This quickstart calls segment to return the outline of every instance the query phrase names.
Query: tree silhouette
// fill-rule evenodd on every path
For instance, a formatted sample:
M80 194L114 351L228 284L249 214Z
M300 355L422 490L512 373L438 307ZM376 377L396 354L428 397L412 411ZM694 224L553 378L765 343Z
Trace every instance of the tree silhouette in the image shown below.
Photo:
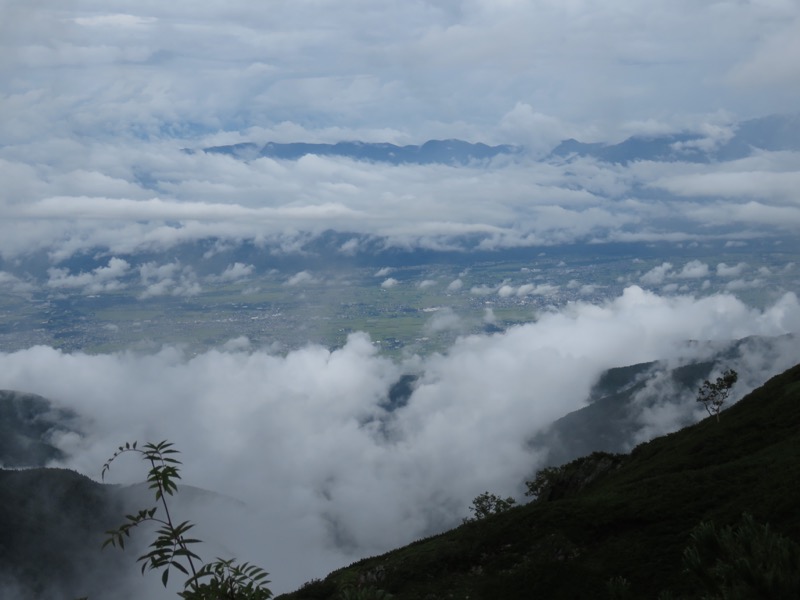
M126 522L116 529L107 531L107 538L103 546L109 545L124 549L126 539L130 537L132 530L145 523L151 523L157 526L157 538L150 544L149 551L136 559L142 563L141 571L160 570L162 583L166 588L172 567L187 576L183 590L177 595L186 600L267 600L272 597L272 592L265 586L267 574L263 569L248 563L239 564L232 560L217 559L205 564L192 548L201 541L186 535L195 525L188 521L177 523L170 511L167 496L173 496L177 489L176 480L180 479L178 453L167 440L156 444L148 443L138 447L136 442L122 445L103 466L102 475L104 479L113 461L122 454L131 453L138 454L151 467L148 472L147 481L154 492L156 505L126 516Z
M734 370L728 369L713 383L708 380L704 381L703 385L699 388L698 393L697 402L703 403L710 417L714 415L719 422L719 414L725 401L728 397L731 389L738 379L738 373Z

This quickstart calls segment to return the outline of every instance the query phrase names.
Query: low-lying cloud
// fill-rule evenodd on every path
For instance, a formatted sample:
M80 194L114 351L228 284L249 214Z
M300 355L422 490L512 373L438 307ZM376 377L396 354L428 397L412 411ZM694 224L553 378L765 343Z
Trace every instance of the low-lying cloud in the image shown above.
M84 434L55 440L71 457L67 465L96 478L105 459L122 441L170 439L184 452L184 482L240 499L248 505L247 524L234 517L211 516L206 531L239 557L264 565L272 574L275 590L286 590L364 555L374 554L459 523L474 496L485 490L522 497L523 483L546 458L546 452L528 447L530 436L559 417L583 406L597 377L607 368L659 359L674 359L692 352L687 340L723 341L753 335L773 336L800 331L800 301L790 292L765 310L752 309L731 295L663 297L631 286L620 296L603 304L571 303L562 310L542 313L537 321L491 335L472 335L458 339L445 353L393 360L379 354L365 333L352 334L344 346L333 351L313 344L281 356L237 338L225 347L190 356L171 346L151 355L131 352L97 355L64 352L42 346L0 355L0 387L39 393L81 414ZM760 359L758 348L737 363L742 373L739 395L800 358L800 348L792 341L778 358ZM418 376L413 393L404 405L389 409L389 389L406 372ZM651 434L665 431L679 421L668 405L641 417ZM135 481L142 478L141 465L123 463L113 471L113 481Z
M0 149L0 173L6 173L15 188L0 195L0 254L8 259L45 249L55 264L79 253L102 251L114 255L167 250L179 244L212 238L229 245L246 241L283 251L302 251L304 244L330 230L353 236L338 249L343 256L359 253L363 238L380 240L383 247L443 249L476 247L482 250L587 242L732 239L786 235L800 224L800 209L790 195L726 196L725 186L713 189L715 179L709 179L710 192L701 196L686 195L663 183L671 177L697 176L698 164L637 162L626 166L605 164L586 158L565 163L537 161L525 156L489 165L458 167L446 165L395 165L360 162L338 157L307 156L295 162L262 158L246 162L225 155L181 152L181 140L166 142L134 141L99 152L88 142L71 142L68 152L86 156L85 164L73 165L62 156L62 146L46 141L32 157L11 145ZM745 178L756 165L768 180L770 174L781 181L799 170L797 153L775 152L737 161L726 167ZM50 164L45 175L37 166L40 160Z

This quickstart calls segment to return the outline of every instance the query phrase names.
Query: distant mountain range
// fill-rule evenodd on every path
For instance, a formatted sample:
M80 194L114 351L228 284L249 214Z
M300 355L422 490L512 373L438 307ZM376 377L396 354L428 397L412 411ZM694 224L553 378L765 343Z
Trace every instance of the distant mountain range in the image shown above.
M370 143L355 141L346 141L333 144L319 143L280 143L270 142L263 146L252 143L242 143L233 145L209 147L202 150L207 153L224 154L245 160L252 160L262 157L287 160L296 160L306 155L333 156L345 157L356 160L396 164L443 164L462 165L489 160L500 155L511 155L521 152L521 147L510 145L489 146L482 143L472 143L456 139L430 140L420 145L410 145L400 146L388 143Z
M800 115L788 116L774 115L740 122L735 128L733 137L716 142L699 133L685 132L652 136L633 136L617 144L585 143L570 139L561 142L549 155L548 159L560 158L593 157L604 162L625 164L640 160L670 162L680 161L701 163L734 160L746 157L758 150L775 151L800 151Z
M571 160L581 157L591 157L604 162L623 164L642 160L671 162L680 161L703 163L734 160L746 157L759 150L772 151L800 151L800 115L774 115L738 122L731 137L714 140L702 133L688 131L649 136L637 135L615 144L600 142L587 143L572 139L563 140L543 160ZM346 157L354 160L395 164L446 164L456 166L485 163L498 156L511 156L524 154L524 147L508 144L492 146L455 139L425 141L422 145L399 146L394 144L347 141L335 143L282 143L270 142L264 145L245 143L208 147L201 150L206 153L227 155L243 160L253 160L263 157L284 160L296 160L308 155Z

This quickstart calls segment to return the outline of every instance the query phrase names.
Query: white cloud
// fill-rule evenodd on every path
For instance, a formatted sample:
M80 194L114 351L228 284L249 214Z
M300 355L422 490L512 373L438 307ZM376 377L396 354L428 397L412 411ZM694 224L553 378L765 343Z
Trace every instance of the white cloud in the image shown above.
M135 27L155 23L158 19L144 17L128 14L109 14L105 15L100 15L89 17L77 17L72 20L79 25L91 27L112 27L116 26L121 27Z
M463 286L463 280L459 278L457 278L448 284L447 289L449 291L456 291L460 290Z
M193 267L182 265L176 261L174 262L160 265L154 262L145 263L139 267L140 280L145 289L139 296L142 299L165 295L190 297L199 294L202 290Z
M14 293L26 294L35 290L36 288L35 284L25 281L10 273L4 271L0 271L0 286Z
M84 293L90 294L120 290L127 286L119 280L127 274L130 268L129 263L122 259L114 257L109 260L107 267L99 267L90 272L82 272L76 275L70 274L67 269L52 268L48 270L49 279L47 285L52 288L82 288Z
M560 312L544 312L535 323L513 327L501 334L462 337L445 352L400 363L381 357L365 334L356 334L335 352L313 345L280 356L250 346L246 339L231 340L225 348L190 356L168 347L153 355L127 352L103 355L69 354L42 346L0 355L0 387L39 393L80 414L85 437L61 440L73 457L67 465L95 477L111 451L124 441L171 439L184 454L183 481L244 500L252 511L246 523L212 514L206 529L231 552L269 568L275 589L284 591L365 555L372 555L460 522L472 498L485 489L521 497L522 483L543 459L525 444L539 428L583 405L598 374L610 367L699 352L685 340L722 341L754 335L777 335L800 330L800 302L790 293L768 308L756 311L730 295L662 297L631 286L620 296L603 304L573 303ZM759 362L755 351L738 361L744 387L753 386L800 359L796 336L782 351ZM384 402L392 383L409 368L420 376L406 407L387 413ZM666 409L642 418L657 431L664 431L674 419ZM112 471L112 481L135 481L143 477L136 464ZM447 308L435 312L439 327L458 326L458 317Z
M286 285L291 286L298 286L300 285L317 283L320 281L309 272L304 270L297 273L293 275L287 280Z
M496 291L500 297L508 297L514 295L516 292L514 287L507 285L503 285Z
M254 265L249 265L237 262L230 265L218 276L211 279L215 281L226 282L233 282L245 280L254 274L255 269Z
M698 260L693 260L684 265L684 266L679 273L675 274L675 277L680 278L684 278L697 279L707 277L710 273L708 265Z
M671 263L665 262L660 265L652 269L640 277L640 282L650 285L658 285L662 283L672 270L673 266Z
M388 278L381 283L381 288L385 289L389 289L394 287L398 285L399 281L397 279L393 278Z
M478 296L487 296L492 294L499 289L497 286L491 286L483 284L477 286L473 286L470 290L470 294Z
M7 272L0 285L23 294L30 284L10 267L19 256L47 255L51 288L99 293L135 284L134 253L154 253L212 238L226 248L245 243L280 254L302 252L306 243L332 230L346 234L331 251L347 256L379 247L459 250L465 235L483 250L580 242L725 240L732 249L759 235L795 234L800 224L796 195L798 159L794 152L765 153L727 164L652 163L605 165L593 160L534 162L528 155L479 167L372 164L316 155L292 162L262 158L242 162L227 156L181 151L237 142L370 140L407 144L452 137L491 143L522 143L539 156L565 136L587 141L617 141L634 132L702 131L704 148L725 139L735 118L797 110L796 43L800 5L790 2L539 2L289 2L278 11L252 1L139 3L123 0L109 7L44 1L8 3L0 20L0 141L0 254ZM753 311L727 295L700 301L658 297L633 288L607 306L578 305L495 337L464 337L444 354L420 361L420 386L405 409L387 416L378 401L400 370L358 335L334 353L313 346L278 358L239 339L191 359L170 348L157 356L64 354L42 347L0 356L2 384L44 393L95 418L73 464L94 469L124 437L171 437L200 462L185 474L198 484L230 491L256 504L270 535L254 531L251 545L284 589L341 564L459 521L470 498L486 488L510 494L538 460L523 450L529 430L582 403L590 379L605 367L669 353L680 340L796 330L796 301L788 297L766 312ZM165 256L138 266L140 297L198 294L202 285L193 267ZM640 276L642 285L659 286L678 276L706 277L707 265L663 263ZM501 295L556 294L554 284L503 284L472 289ZM62 262L76 255L112 257L104 267L73 273ZM463 323L452 309L440 309L428 324L431 331L461 330ZM235 262L207 281L239 281L252 275L254 266ZM720 264L715 272L741 290L759 282ZM332 546L330 523L351 537L353 554ZM317 283L324 275L302 271L286 277L289 286ZM369 419L384 419L395 440L387 444ZM465 273L443 285L452 294L470 283ZM263 546L265 538L285 540L280 549Z
M723 277L737 277L741 275L747 267L747 264L743 262L740 262L735 265L730 266L723 262L718 264L716 268L716 272L718 276Z
M441 307L436 310L425 325L425 329L429 332L434 333L450 330L459 330L463 328L463 321L450 307Z

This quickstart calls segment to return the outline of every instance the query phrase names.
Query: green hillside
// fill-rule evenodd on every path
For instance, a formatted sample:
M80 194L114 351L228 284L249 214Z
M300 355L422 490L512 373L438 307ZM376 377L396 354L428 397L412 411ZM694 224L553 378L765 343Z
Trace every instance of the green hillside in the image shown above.
M630 582L633 598L656 598L661 591L690 596L695 592L692 580L682 574L682 554L694 526L711 519L718 525L734 524L747 511L760 523L769 523L775 532L800 541L800 364L774 378L722 414L719 424L712 417L678 432L641 445L616 462L611 455L594 455L574 462L561 471L563 492L470 524L377 557L365 559L281 598L290 600L334 598L349 586L378 589L390 593L395 600L453 598L488 599L546 598L593 599L607 597L606 584L611 577L624 577ZM605 474L588 483L588 475L602 466L611 466Z

